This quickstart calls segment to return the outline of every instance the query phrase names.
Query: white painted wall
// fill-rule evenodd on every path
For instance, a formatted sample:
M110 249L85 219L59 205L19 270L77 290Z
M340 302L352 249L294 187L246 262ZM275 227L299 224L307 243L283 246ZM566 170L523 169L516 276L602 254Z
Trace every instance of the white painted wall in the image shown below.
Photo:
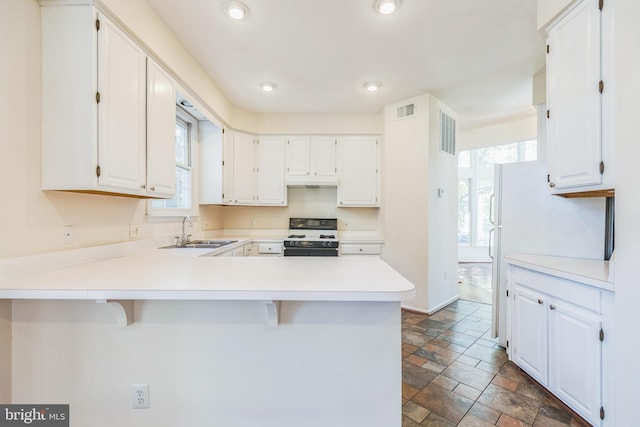
M458 208L457 190L458 186L458 170L457 157L446 153L440 150L441 138L439 122L441 111L457 120L456 113L434 97L429 97L429 162L428 166L429 184L427 188L428 202L428 279L428 311L432 312L443 307L458 298L457 274L458 254L457 232ZM442 190L444 194L438 195L438 190Z
M350 427L360 425L383 427L400 425L401 348L399 303L306 302L283 302L281 306L281 324L275 327L265 326L265 307L261 302L205 301L174 302L170 301L136 302L134 324L125 328L117 327L108 306L87 301L15 301L13 314L14 354L13 398L15 402L53 402L70 404L72 425L101 427L213 426L262 427ZM150 409L131 409L131 384L150 384Z
M385 240L384 260L414 284L416 291L415 297L404 304L408 307L427 312L433 311L446 301L455 297L457 278L456 268L457 258L456 228L457 224L457 163L455 158L439 153L438 108L441 104L428 93L385 107L385 128L382 164L383 188L383 205L381 210ZM415 102L416 117L396 120L396 107ZM445 198L437 198L437 187L445 188ZM449 278L444 279L445 270Z
M640 98L640 80L637 75L640 68L640 51L637 44L640 39L640 27L637 20L640 15L640 3L636 0L615 0L614 8L614 29L615 109L614 122L616 153L616 243L615 255L616 259L615 272L616 287L615 304L616 328L616 395L614 400L616 404L616 426L630 426L638 423L637 392L640 367L637 356L640 352L640 343L638 305L640 298L640 284L638 276L640 253L640 194L638 188L638 159L640 159L640 145L638 141L638 119L640 115L640 108L638 102Z
M535 139L537 135L537 115L535 110L532 106L531 113L524 117L472 128L459 132L457 144L457 152L462 151L512 143Z
M537 0L537 23L538 29L542 29L568 5L574 0Z

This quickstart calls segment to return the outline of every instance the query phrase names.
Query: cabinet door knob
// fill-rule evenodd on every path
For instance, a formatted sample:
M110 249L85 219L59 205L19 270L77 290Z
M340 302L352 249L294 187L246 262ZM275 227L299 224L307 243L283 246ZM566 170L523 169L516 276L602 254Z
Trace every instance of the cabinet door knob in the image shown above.
M537 300L538 304L543 304L543 300L541 299L539 299Z
M363 250L363 248L360 248L359 251L362 252Z
M549 185L552 189L553 188L557 185L555 183L551 182L550 181Z
M142 189L146 189L146 185L144 184L143 184L139 187Z
M553 305L551 305L548 307L552 310L555 310L557 308Z
M155 191L155 187L153 185L151 188L150 186L150 191Z

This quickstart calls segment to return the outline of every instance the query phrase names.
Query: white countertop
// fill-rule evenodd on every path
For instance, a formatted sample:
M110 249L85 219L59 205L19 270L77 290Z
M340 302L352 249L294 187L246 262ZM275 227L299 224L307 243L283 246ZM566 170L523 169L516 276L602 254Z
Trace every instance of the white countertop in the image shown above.
M613 266L609 261L589 259L561 257L527 254L512 254L505 257L507 263L530 269L592 286L609 291L614 291Z
M207 299L212 300L286 300L309 301L399 301L413 296L414 286L378 257L201 257L212 249L182 249L150 249L134 254L34 274L9 277L0 280L0 299L111 299L148 300L152 299L179 300Z

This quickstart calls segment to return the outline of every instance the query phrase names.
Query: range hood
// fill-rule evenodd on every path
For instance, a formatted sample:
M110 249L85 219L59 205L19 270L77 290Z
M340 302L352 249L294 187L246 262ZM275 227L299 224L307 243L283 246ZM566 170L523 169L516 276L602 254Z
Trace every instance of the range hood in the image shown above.
M287 177L285 181L287 187L337 187L338 183L338 178L335 176L300 176L298 177Z

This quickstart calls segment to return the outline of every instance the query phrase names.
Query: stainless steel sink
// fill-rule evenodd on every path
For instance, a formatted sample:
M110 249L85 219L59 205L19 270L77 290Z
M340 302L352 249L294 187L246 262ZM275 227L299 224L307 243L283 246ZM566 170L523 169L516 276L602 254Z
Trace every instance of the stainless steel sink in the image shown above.
M216 249L237 242L237 240L194 240L183 244L177 244L161 247L161 249L182 248L205 248Z

